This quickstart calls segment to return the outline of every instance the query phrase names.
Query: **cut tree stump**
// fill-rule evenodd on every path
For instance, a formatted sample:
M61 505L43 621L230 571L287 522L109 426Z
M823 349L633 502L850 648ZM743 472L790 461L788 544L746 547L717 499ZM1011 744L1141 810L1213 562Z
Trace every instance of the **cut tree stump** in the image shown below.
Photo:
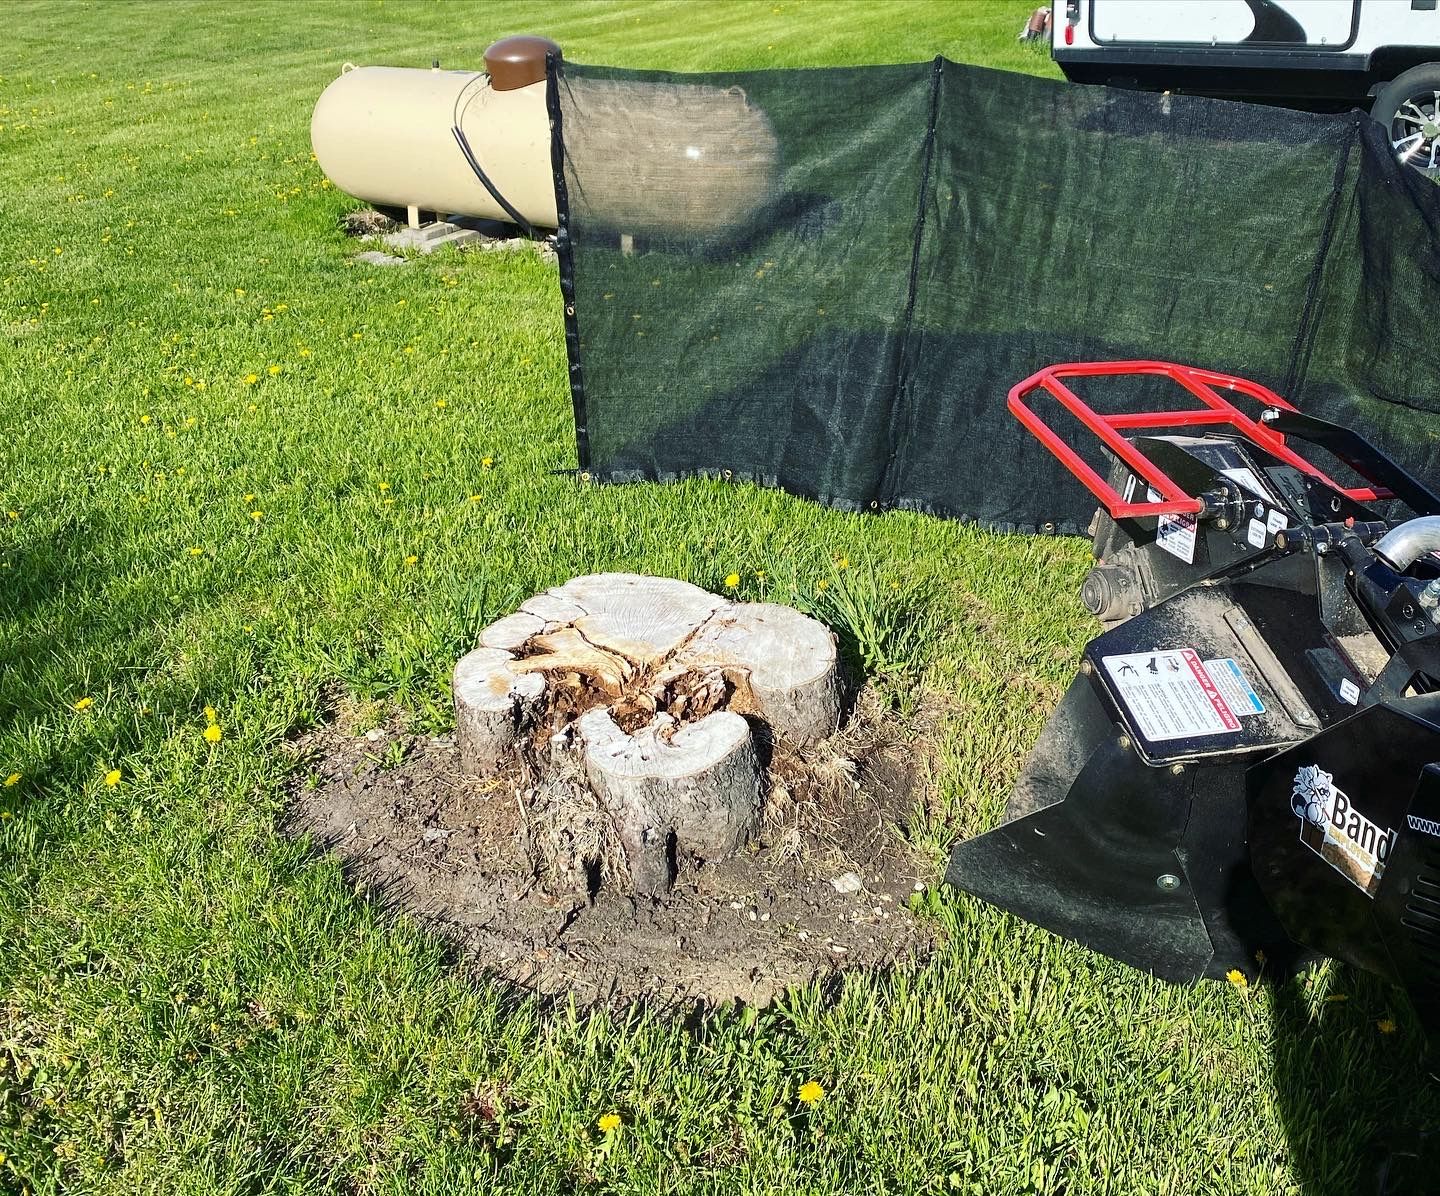
M580 718L577 731L585 746L585 766L591 786L615 822L636 892L653 895L669 889L678 851L703 860L722 859L745 844L761 804L761 774L750 726L741 715L721 710L683 727L667 714L657 714L653 721L633 734L626 734L604 709L595 708Z
M494 777L519 767L533 786L564 752L578 751L584 777L611 821L635 892L658 895L671 886L678 860L719 860L744 844L752 830L766 789L756 732L783 746L806 747L835 732L840 718L841 688L835 638L825 626L793 609L775 604L736 603L679 580L625 574L583 576L532 598L482 631L479 646L456 665L453 687L462 767L473 776Z
M513 671L513 654L500 649L482 647L470 653L457 664L453 680L453 692L457 718L457 740L462 768L473 775L490 775L503 769L511 759L522 730L533 717L546 692L545 678L537 674L523 674Z
M673 660L687 664L714 664L746 670L750 697L776 739L797 746L806 746L832 735L838 727L842 699L834 635L827 627L793 608L769 603L744 604L732 603L712 616L678 652Z

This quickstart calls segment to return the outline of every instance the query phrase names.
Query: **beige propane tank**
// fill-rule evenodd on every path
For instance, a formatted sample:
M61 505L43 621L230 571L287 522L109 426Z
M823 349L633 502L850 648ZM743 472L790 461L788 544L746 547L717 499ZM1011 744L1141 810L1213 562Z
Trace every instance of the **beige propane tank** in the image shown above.
M497 43L486 52L487 73L374 67L348 69L321 94L312 118L312 143L320 166L339 189L373 204L505 220L511 219L474 174L452 133L459 125L482 169L506 201L532 224L554 228L557 218L546 95L544 39L516 38ZM768 119L740 90L682 84L563 79L571 209L588 221L632 236L732 236L753 221L774 194L779 168L778 142Z
M486 175L510 204L533 224L554 228L557 222L545 81L498 92L480 72L361 66L344 72L323 91L312 117L312 145L319 164L338 189L372 204L502 220L511 219L473 173L451 131L458 122Z

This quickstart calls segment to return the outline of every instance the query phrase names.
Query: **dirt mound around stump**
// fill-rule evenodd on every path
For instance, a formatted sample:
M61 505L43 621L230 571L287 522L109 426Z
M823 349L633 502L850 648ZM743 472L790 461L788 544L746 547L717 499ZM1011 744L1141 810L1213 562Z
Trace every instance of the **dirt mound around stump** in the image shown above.
M566 891L545 873L545 812L518 799L525 779L518 774L481 779L464 774L453 736L413 736L396 724L358 736L342 720L298 742L290 826L338 852L353 880L378 888L385 899L450 937L479 969L546 994L572 993L582 1003L654 1000L767 1003L786 988L853 967L874 968L927 951L930 937L906 906L917 883L931 875L930 862L910 849L902 833L923 798L923 782L900 727L864 692L845 731L801 752L778 753L770 762L770 788L751 844L721 861L683 868L665 894L637 897L605 883ZM575 834L576 810L556 816Z

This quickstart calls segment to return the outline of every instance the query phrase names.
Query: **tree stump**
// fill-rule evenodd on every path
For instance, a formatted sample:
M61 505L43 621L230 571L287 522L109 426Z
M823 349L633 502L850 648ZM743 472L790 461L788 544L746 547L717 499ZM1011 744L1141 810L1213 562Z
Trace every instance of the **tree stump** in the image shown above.
M514 672L512 653L498 649L482 647L464 657L456 666L453 681L454 700L457 714L457 737L462 769L473 775L488 775L502 770L515 749L523 727L529 722L545 692L543 676Z
M456 665L453 686L462 769L474 776L494 777L519 768L536 784L567 752L576 752L584 767L561 770L584 778L611 821L631 885L636 893L656 895L669 889L680 860L720 860L748 841L766 788L756 732L779 744L804 748L833 733L839 725L841 690L835 639L827 627L791 608L769 603L736 603L679 580L625 574L584 576L533 597L482 631L478 647ZM576 862L567 860L553 870L573 873Z
M593 789L614 820L636 892L653 894L668 889L675 871L677 850L706 861L723 858L745 844L761 802L760 768L749 725L742 716L722 710L682 727L668 714L658 714L651 723L632 734L625 734L606 710L595 708L580 718L578 731L585 744L586 773Z

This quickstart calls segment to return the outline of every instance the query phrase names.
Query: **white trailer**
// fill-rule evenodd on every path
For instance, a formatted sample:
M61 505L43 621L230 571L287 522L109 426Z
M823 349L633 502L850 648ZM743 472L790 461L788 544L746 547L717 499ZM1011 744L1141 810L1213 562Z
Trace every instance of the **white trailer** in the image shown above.
M1397 158L1429 174L1440 176L1440 4L1436 0L1056 0L1052 23L1052 54L1070 80L1263 101L1301 108L1340 110L1353 106L1367 107L1387 129Z

